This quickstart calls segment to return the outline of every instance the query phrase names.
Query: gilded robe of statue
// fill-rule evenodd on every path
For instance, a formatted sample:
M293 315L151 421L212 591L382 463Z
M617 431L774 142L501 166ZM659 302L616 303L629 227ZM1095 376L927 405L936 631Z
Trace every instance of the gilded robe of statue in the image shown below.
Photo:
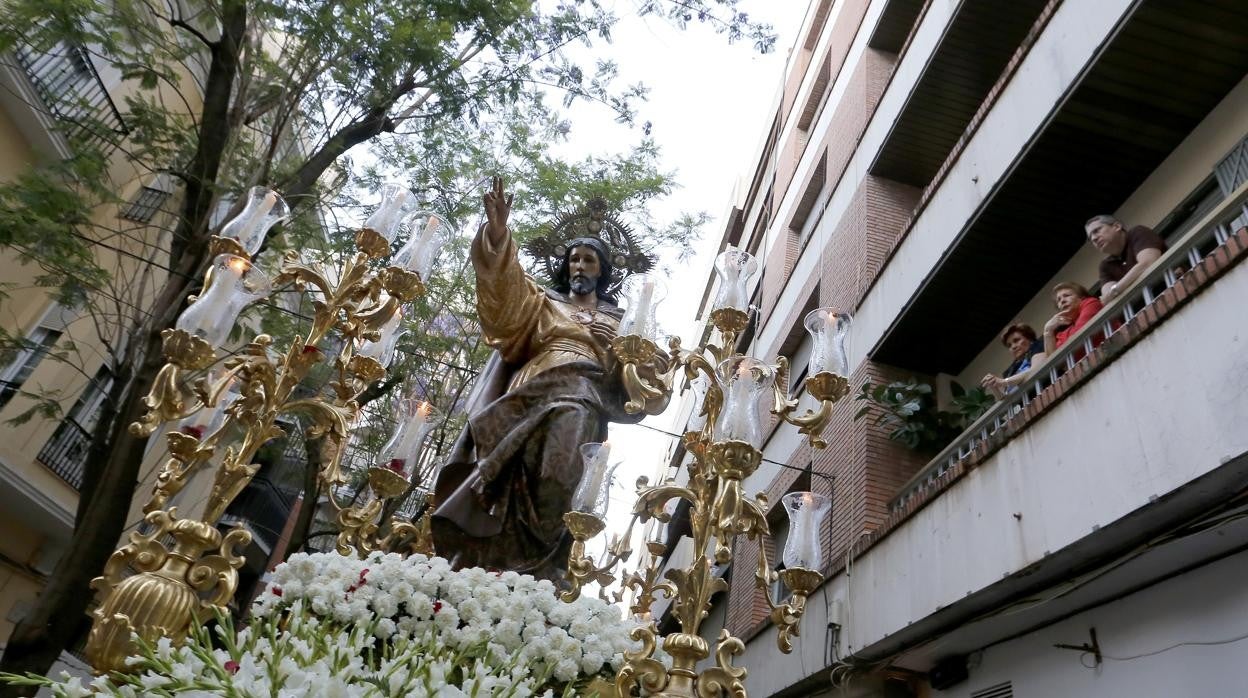
M468 407L469 419L436 483L432 530L436 551L458 567L476 566L512 570L561 583L571 543L562 520L583 470L578 446L605 440L608 421L635 423L645 415L627 415L622 407L627 400L611 361L609 348L595 340L590 327L606 328L613 337L622 313L615 304L600 298L592 311L574 305L562 294L539 285L522 271L514 243L508 237L500 249L492 249L486 235L480 233L473 241L471 257L477 276L477 310L486 341L498 351L480 378Z

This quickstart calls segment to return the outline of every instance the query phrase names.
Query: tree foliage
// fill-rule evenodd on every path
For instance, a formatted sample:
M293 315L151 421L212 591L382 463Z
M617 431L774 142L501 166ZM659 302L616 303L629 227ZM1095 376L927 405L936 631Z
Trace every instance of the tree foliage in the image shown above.
M698 227L699 214L662 222L646 215L646 203L671 191L672 176L658 168L655 146L644 139L630 151L564 162L546 148L561 127L549 95L559 94L563 107L587 99L612 110L621 123L633 124L645 87L617 85L615 64L579 65L566 55L568 45L608 40L618 17L596 0L536 4L523 0L196 0L184 4L150 0L9 0L0 12L0 55L69 56L107 75L121 126L87 92L64 86L55 104L35 105L59 119L71 157L45 163L0 187L0 245L29 266L28 283L79 314L75 341L61 344L57 358L90 379L101 359L112 370L104 407L87 456L75 534L35 607L12 635L0 667L12 671L44 671L73 635L86 606L86 582L97 573L119 537L138 476L142 441L126 432L161 362L159 330L171 324L197 287L208 258L209 237L239 191L260 183L280 190L295 212L258 261L271 269L284 248L333 259L379 180L399 176L465 230L472 230L479 178L497 171L513 175L521 193L516 232L527 235L553 212L598 194L630 212L653 245L686 239ZM484 353L471 324L471 290L463 273L463 240L450 253L418 315L444 331L414 334L405 346L403 373L447 378L436 385L460 385ZM735 0L675 0L643 3L639 12L710 25L731 39L747 38L766 51L771 45L770 28L737 11ZM117 213L142 185L171 194L151 221L132 221ZM272 299L258 309L266 326L286 336L298 331L300 310ZM2 303L33 302L32 289L11 283L0 290ZM67 397L47 394L46 416ZM25 340L10 333L1 338L10 350Z

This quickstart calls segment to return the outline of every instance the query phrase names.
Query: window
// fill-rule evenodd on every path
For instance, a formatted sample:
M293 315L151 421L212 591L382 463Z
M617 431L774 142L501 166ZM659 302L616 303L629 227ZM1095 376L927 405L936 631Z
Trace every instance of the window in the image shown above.
M830 93L829 84L831 80L832 64L831 50L825 56L817 74L810 93L797 122L797 128L804 133L808 132L822 110Z
M804 249L821 217L831 191L827 190L827 150L822 153L801 198L795 208L793 216L789 224L790 229L799 235L798 241L799 249ZM818 215L811 215L818 205Z
M1248 181L1248 137L1246 137L1229 152L1215 167L1215 176L1223 193L1229 195L1246 181Z
M92 435L99 422L107 395L112 386L113 374L106 364L98 369L93 379L85 388L65 418L35 458L76 489L82 485L85 462L92 439Z
M1226 196L1230 196L1236 189L1248 181L1248 137L1244 137L1215 167L1215 176L1222 193ZM1245 207L1244 213L1231 224L1231 229L1236 230L1241 227L1248 224L1248 207Z
M135 198L123 208L120 217L126 219L142 223L151 222L160 211L170 196L169 192L150 187L144 186L140 190Z
M97 425L103 410L103 405L113 382L113 374L106 364L98 369L93 380L85 387L66 417L75 422L88 433L92 432Z
M58 340L62 332L45 327L37 327L29 338L25 347L19 351L15 359L0 377L0 410L4 407L17 392Z

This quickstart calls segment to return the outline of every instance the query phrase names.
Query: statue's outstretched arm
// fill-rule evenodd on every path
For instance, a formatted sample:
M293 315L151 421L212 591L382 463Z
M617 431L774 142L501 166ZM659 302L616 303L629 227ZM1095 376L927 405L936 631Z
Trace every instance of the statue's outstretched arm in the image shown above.
M493 189L484 196L487 221L478 232L472 243L471 258L477 277L477 308L480 321L488 343L500 351L507 362L518 363L528 358L528 346L544 300L544 293L524 272L519 262L518 251L506 228L506 222L510 212L512 196L504 194L501 178L495 178Z

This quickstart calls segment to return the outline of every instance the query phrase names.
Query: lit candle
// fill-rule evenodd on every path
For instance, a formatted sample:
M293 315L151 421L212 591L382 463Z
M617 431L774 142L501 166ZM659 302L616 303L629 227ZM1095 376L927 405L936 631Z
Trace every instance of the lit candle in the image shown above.
M277 195L270 190L260 201L256 207L245 220L237 235L232 236L241 241L244 237L250 237L251 232L255 230L264 217L267 216L275 205L277 200Z
M423 400L414 411L410 408L411 402L404 398L402 414L411 416L410 421L400 423L396 434L383 450L386 460L386 467L402 475L409 476L408 463L418 463L426 436L434 425L429 419L433 409L429 402Z
M426 248L436 232L442 225L441 219L435 215L431 215L428 220L423 230L416 250L417 254Z
M748 420L749 416L748 404L750 400L749 365L744 361L738 366L731 393L731 397L733 405L733 413L730 428L731 438L744 439L749 430Z
M395 230L398 216L402 214L403 206L411 192L401 185L391 184L383 188L383 192L389 193L391 198L383 198L382 204L366 222L364 227L369 228L380 234L388 241L392 240Z
M725 274L724 283L727 288L725 297L725 305L729 307L734 307L740 303L738 296L737 289L741 270L740 259L738 255L729 255L729 262L725 267ZM728 252L737 252L735 245L729 244L726 250Z
M574 510L592 512L603 484L603 480L606 475L606 465L610 452L609 442L604 441L598 448L592 457L588 457L581 479L573 495L571 504ZM592 444L582 445L582 454L585 455L585 449L592 447Z
M818 537L818 532L815 522L815 515L814 498L811 492L804 492L799 496L800 507L796 509L794 519L794 534L797 538L797 556L806 564L815 559Z
M638 335L647 336L650 325L648 317L655 288L655 282L651 279L647 279L643 284L638 300L638 305L635 317L636 326L634 330Z

